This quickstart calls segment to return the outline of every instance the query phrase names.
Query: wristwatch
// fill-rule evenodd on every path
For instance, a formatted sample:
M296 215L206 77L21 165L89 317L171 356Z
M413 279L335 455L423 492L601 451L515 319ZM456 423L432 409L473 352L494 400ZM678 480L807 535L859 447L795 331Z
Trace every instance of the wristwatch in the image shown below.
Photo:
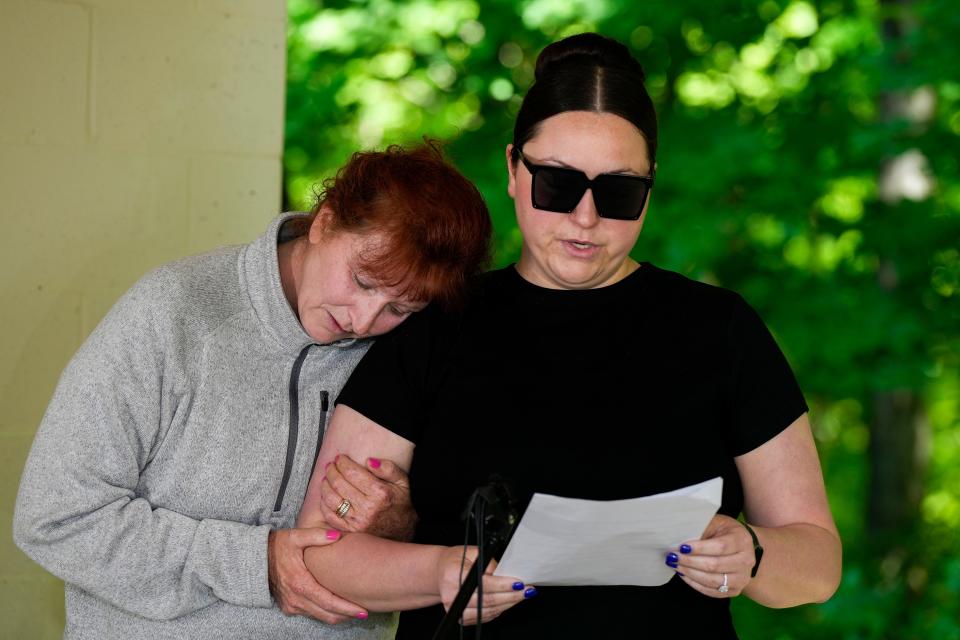
M764 551L754 530L745 522L741 520L741 524L744 526L751 536L753 541L755 557L755 563L751 571L751 578L756 576Z

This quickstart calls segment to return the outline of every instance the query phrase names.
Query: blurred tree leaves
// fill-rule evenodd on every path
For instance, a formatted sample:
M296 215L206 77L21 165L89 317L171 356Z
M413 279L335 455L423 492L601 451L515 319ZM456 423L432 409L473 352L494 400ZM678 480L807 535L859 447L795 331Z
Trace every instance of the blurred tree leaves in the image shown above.
M497 229L497 264L515 261L521 244L505 189L504 154L521 96L531 83L537 51L560 36L593 29L627 43L644 65L662 124L657 183L635 257L740 291L763 314L792 362L809 397L832 505L845 540L845 575L839 594L823 605L771 612L739 599L734 608L744 638L960 638L960 262L960 76L960 11L948 0L881 2L877 0L749 0L685 1L543 0L332 1L289 0L288 115L284 164L287 207L308 207L315 186L356 150L431 136L449 140L448 153L485 194ZM866 507L877 469L868 460L879 396L907 392L919 398L913 428L925 489L915 524L887 533L868 526Z

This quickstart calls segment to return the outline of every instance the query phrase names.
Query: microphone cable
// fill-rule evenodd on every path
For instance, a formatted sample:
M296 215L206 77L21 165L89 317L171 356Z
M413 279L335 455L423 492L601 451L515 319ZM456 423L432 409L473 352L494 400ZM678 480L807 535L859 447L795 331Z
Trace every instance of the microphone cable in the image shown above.
M459 576L459 590L434 635L434 640L441 640L448 635L454 625L459 626L459 638L464 640L464 611L475 589L477 596L477 620L474 638L478 640L482 639L483 578L489 557L497 557L505 548L518 518L510 483L499 475L493 474L487 484L474 490L462 515L465 522L463 551L461 557ZM471 535L471 521L473 521L478 551L473 567L476 571L472 573L466 569L466 557Z
M476 571L477 585L476 589L477 595L477 619L475 633L475 640L481 640L482 636L483 577L485 568L484 543L484 524L487 498L479 487L471 494L465 514L464 542L460 568L459 583L463 585L467 546L470 541L470 529L471 519L475 524L475 538L477 542L478 554L473 567ZM459 634L460 640L464 640L464 616L461 612Z

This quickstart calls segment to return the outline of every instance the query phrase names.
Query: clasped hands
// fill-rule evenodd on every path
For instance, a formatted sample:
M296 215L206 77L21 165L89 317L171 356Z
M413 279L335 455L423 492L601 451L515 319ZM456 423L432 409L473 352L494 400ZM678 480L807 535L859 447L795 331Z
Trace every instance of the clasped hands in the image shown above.
M411 502L407 473L390 461L368 458L364 467L345 455L339 455L325 468L321 486L320 508L325 523L297 522L300 528L270 531L268 542L268 572L271 593L279 608L287 615L305 615L329 624L336 624L351 619L366 619L369 613L362 607L339 597L321 585L306 568L303 554L308 547L332 544L341 538L341 532L361 532L401 541L412 539L417 517ZM484 575L482 621L490 621L518 602L536 595L536 589L506 577L495 577L491 574L497 563L491 562ZM448 608L459 590L461 565L464 559L464 547L450 547L441 554L436 568L442 603ZM477 620L477 598L475 593L463 614L463 624L475 624ZM469 567L478 553L476 547L466 547L465 567ZM344 501L349 501L349 508L343 509Z

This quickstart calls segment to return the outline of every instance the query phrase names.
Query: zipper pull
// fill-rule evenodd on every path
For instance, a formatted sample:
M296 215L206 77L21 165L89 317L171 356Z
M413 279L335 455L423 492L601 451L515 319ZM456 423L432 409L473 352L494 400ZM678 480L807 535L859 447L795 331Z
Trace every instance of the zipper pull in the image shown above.
M329 406L329 393L325 390L321 390L321 412L318 427L318 432L312 468L316 466L316 462L319 454L325 432L326 417Z

